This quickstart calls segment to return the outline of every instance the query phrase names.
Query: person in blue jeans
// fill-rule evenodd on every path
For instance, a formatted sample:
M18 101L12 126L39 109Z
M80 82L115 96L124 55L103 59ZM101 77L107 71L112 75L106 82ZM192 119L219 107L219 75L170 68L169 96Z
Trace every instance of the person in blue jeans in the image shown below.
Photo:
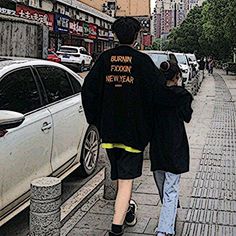
M162 205L158 226L156 230L157 236L174 235L175 233L175 225L177 210L179 203L179 187L181 174L189 171L189 147L184 122L190 122L193 109L192 111L191 104L193 99L191 94L185 89L177 85L181 75L181 71L177 64L166 61L161 63L160 67L164 74L167 85L174 96L176 105L175 107L171 107L160 105L161 104L155 106L154 131L150 144L150 149L151 169L154 173L154 177L159 193L161 199Z
M166 86L165 78L148 55L134 49L135 42L141 29L140 23L137 19L130 17L121 17L112 24L112 30L121 44L117 47L103 52L97 60L85 79L82 90L82 100L86 118L88 123L97 127L99 131L102 142L102 147L106 149L111 166L111 179L116 182L118 187L115 205L114 215L109 236L120 236L124 234L124 226L134 226L137 222L137 205L132 199L132 188L134 180L142 175L143 157L143 152L145 148L150 141L152 135L153 119L153 106L155 102L164 106L173 106L174 100L172 93Z

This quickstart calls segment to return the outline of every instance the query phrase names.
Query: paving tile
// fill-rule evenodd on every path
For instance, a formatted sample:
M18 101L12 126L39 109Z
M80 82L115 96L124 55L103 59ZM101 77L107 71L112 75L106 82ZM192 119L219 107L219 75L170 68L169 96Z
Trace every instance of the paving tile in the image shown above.
M138 206L140 204L145 205L149 205L156 206L160 203L160 199L158 194L154 194L138 193L133 193L132 195L132 199L133 199L137 202Z
M66 235L69 236L105 236L107 231L105 230L100 230L88 228L75 228L68 234Z
M177 221L176 226L176 232L175 236L182 236L182 232L183 226L184 223L179 221Z
M147 226L150 219L150 218L145 216L145 215L142 214L142 217L138 217L138 221L136 225L133 227L127 227L125 230L126 233L141 233L143 234Z
M156 229L158 224L158 219L156 218L151 218L149 221L145 230L144 233L149 234L153 234L151 235L155 234Z
M98 214L88 213L76 224L75 228L88 228L102 230L109 230L111 226L112 222L112 215Z
M142 217L143 216L151 218L156 218L158 217L160 213L161 205L156 206L146 205L141 205L141 203L138 207L138 216Z
M115 202L113 201L109 201L102 199L100 200L93 206L89 212L90 212L90 213L101 214L102 211L102 214L113 215L114 211L114 206Z
M142 193L153 194L157 194L158 192L156 185L154 181L154 178L153 180L147 183L146 181L140 184L136 190L135 189L135 193Z
M190 172L183 174L181 178L180 197L181 207L178 211L176 236L236 236L236 174L235 170L236 166L236 110L234 105L231 101L231 96L222 78L216 74L214 80L212 76L207 77L193 103L194 110L193 119L186 127L190 145L190 151L191 161ZM150 168L150 160L144 160L143 171L143 176L135 180L133 187L134 192L133 197L137 202L139 206L138 211L138 221L137 226L125 229L125 236L147 236L153 235L159 218L161 207L157 189ZM114 202L110 202L100 199L98 199L82 209L86 213L79 216L80 220L72 231L67 235L89 235L108 236L108 231L110 228L114 206ZM148 159L148 147L144 152Z

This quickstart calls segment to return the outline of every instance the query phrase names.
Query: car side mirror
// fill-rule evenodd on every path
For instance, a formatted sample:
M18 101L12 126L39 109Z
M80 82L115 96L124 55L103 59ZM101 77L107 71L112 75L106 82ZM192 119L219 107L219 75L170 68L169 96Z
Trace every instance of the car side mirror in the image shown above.
M4 110L0 110L0 130L5 130L15 128L21 125L25 119L25 116L23 114L16 112Z

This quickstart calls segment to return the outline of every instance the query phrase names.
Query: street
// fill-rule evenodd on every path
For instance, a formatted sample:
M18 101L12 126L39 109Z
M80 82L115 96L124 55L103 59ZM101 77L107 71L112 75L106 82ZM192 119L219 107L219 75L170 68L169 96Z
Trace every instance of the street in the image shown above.
M236 24L236 0L141 0L42 0L38 1L20 0L0 0L0 211L0 236L146 236L236 236ZM155 181L150 169L154 170Z
M236 214L236 192L235 185L236 181L235 168L235 161L236 153L235 144L236 88L235 80L236 76L226 76L224 71L217 71L213 77L207 75L198 94L195 98L193 108L194 112L192 122L186 125L190 145L191 161L190 173L182 174L180 196L180 201L181 207L178 211L177 226L177 236L194 236L198 235L215 236L236 236L236 230L235 224ZM133 189L134 191L133 197L139 205L138 214L138 224L134 227L126 228L124 236L142 236L154 235L155 228L157 224L161 205L160 201L150 168L149 160L145 160L143 172L143 176L135 181ZM74 236L87 235L102 236L107 235L112 220L113 208L114 202L102 200L102 192L98 192L62 227L62 235Z
M192 122L186 125L190 145L191 161L191 165L190 172L182 175L181 181L180 200L181 207L178 211L177 226L177 236L187 235L188 236L203 235L212 236L236 236L235 218L236 220L236 192L235 185L236 181L235 168L235 160L236 154L235 143L236 93L235 76L230 75L226 76L224 72L219 70L212 76L207 75L201 86L200 90L194 100L193 108L194 112ZM61 236L93 236L105 236L110 228L112 218L114 202L103 200L103 185L98 189L87 197L66 220L61 230ZM133 199L136 200L139 206L138 211L138 224L134 227L125 229L125 236L142 236L154 235L154 231L157 224L161 206L160 201L150 168L149 160L144 160L143 176L135 180L133 188ZM26 236L29 231L28 225L29 217L29 209L28 208L0 229L0 236ZM91 177L84 179L78 177L77 172L74 172L63 181L63 202L67 201L77 190L80 195L79 191L103 168L103 164L99 163L97 170ZM102 149L100 155L106 155ZM82 73L83 78L87 73Z

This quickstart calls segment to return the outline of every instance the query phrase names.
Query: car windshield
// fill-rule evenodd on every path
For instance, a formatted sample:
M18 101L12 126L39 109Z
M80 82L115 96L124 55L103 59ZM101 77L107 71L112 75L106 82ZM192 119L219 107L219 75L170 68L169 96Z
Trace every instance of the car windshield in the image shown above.
M78 53L78 50L73 48L61 47L59 51L61 52L68 53Z
M188 55L188 59L189 57L192 61L196 61L196 59L195 55Z
M187 59L185 55L179 54L177 54L175 55L179 64L182 64L187 65L188 63L187 64Z
M160 64L164 61L167 61L168 59L168 58L167 54L149 53L151 54L148 54L151 58L157 67L160 68Z

